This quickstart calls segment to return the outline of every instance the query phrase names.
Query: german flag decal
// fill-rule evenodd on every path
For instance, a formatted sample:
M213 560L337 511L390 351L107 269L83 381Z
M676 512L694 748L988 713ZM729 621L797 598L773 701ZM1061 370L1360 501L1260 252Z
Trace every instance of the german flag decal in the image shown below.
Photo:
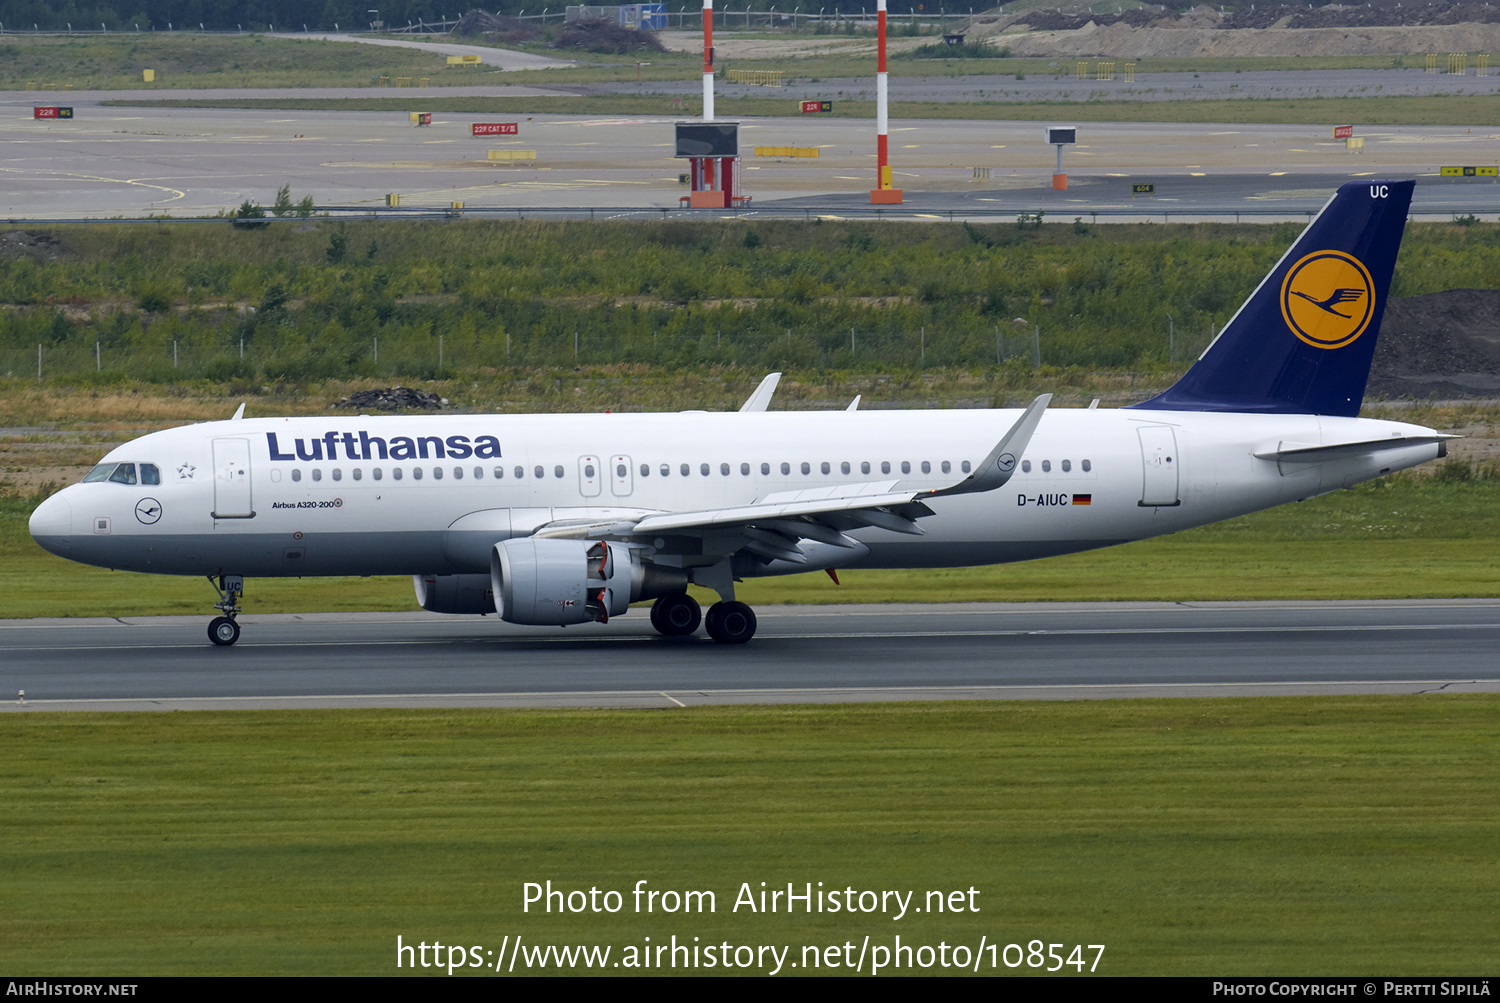
M1074 494L1072 497L1072 505L1091 505L1091 494Z

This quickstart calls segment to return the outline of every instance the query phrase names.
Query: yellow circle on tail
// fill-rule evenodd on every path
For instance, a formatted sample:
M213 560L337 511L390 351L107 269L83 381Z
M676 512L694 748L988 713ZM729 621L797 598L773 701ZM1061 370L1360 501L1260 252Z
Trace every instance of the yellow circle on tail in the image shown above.
M1363 334L1374 315L1374 284L1369 272L1358 259L1342 251L1326 250L1312 253L1302 258L1288 272L1281 288L1281 310L1288 327L1303 342L1318 348L1331 349L1348 346Z

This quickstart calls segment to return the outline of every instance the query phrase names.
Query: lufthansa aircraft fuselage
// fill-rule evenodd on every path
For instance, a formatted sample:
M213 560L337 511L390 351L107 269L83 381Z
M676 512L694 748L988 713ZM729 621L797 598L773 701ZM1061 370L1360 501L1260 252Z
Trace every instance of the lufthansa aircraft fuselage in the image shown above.
M785 493L877 483L894 492L940 490L964 477L1022 412L1005 410L887 411L250 419L193 425L152 434L115 449L99 465L124 470L68 489L43 504L31 526L41 545L75 561L125 570L185 575L302 576L489 573L491 545L553 523L638 518L652 513L736 508ZM1159 535L1303 499L1436 458L1443 447L1429 428L1396 422L1324 416L1053 408L1046 411L1009 482L998 490L933 498L920 536L869 526L847 532L861 548L828 548L810 568L964 566L1039 558ZM1283 446L1416 440L1416 444L1307 462L1276 458ZM772 561L766 574L809 570L809 565Z

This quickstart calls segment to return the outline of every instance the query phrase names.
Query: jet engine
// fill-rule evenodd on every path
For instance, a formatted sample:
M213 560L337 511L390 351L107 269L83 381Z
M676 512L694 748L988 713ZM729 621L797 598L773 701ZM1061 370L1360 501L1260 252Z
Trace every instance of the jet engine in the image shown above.
M477 574L443 575L413 575L413 582L418 604L424 609L433 612L449 614L485 614L497 611L490 576Z
M524 538L495 543L491 558L491 583L497 611L506 622L530 625L563 625L594 621L603 622L627 611L630 603L685 591L689 579L686 570L659 566L645 560L641 550L616 543L570 539Z

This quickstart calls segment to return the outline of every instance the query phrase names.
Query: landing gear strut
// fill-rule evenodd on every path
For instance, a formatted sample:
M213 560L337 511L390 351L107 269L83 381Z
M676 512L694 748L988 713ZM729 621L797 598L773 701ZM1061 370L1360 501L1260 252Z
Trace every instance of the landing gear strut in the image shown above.
M221 598L213 606L224 614L213 619L208 628L208 638L217 646L231 646L237 642L241 631L236 619L241 610L239 603L244 591L243 578L238 575L224 575L219 577L209 576L209 581Z
M652 606L650 616L653 627L660 633L667 636L685 636L694 633L698 628L702 619L700 607L696 600L684 592L660 597Z

